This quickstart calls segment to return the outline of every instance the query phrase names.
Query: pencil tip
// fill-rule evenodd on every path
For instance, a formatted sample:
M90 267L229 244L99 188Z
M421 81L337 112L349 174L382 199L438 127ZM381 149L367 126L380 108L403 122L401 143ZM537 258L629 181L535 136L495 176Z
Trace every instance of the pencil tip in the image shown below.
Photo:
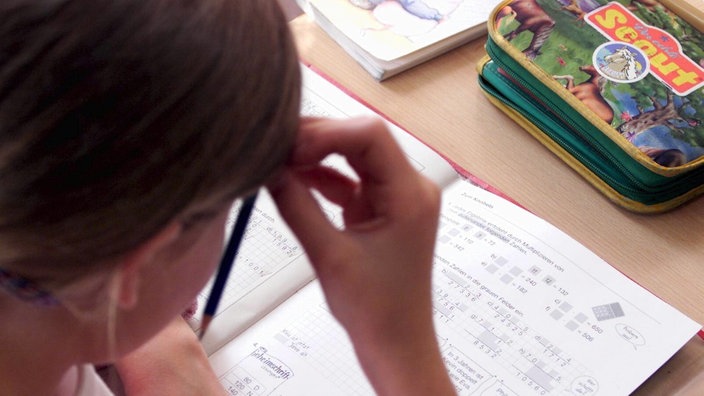
M204 315L201 322L201 326L199 336L199 341L203 338L206 331L212 319L212 316L208 315Z

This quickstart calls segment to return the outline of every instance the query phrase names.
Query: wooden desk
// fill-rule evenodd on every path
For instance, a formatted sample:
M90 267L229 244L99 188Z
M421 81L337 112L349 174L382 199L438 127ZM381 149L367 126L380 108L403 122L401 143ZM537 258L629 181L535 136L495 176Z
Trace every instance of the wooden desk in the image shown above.
M475 66L483 54L483 38L381 83L374 80L304 14L291 22L302 59L311 64L356 94L372 106L478 177L499 189L531 211L565 231L621 271L700 323L704 321L704 197L670 213L649 216L634 214L618 208L522 129L490 104L478 87ZM636 395L658 395L671 394L682 387L704 368L704 341L694 338L637 391Z

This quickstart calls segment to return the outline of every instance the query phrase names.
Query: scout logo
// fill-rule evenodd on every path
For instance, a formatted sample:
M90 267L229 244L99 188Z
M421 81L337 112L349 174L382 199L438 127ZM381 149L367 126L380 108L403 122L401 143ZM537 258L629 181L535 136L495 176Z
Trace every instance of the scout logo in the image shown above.
M649 70L649 63L648 59L640 49L630 44L619 42L608 42L598 47L594 52L593 57L593 64L602 76L608 79L616 82L631 83L640 80L646 76Z
M650 72L678 95L684 96L704 86L704 69L684 54L678 41L670 34L661 29L646 24L619 3L612 2L585 15L585 20L604 36L621 44L631 44L630 48L634 47L647 56L650 66Z

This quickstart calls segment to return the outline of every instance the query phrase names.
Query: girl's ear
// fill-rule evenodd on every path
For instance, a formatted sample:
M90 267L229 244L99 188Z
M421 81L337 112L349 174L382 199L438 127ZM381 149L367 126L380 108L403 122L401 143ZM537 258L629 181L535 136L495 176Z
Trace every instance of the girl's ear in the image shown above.
M175 221L170 223L163 229L130 252L125 255L118 266L113 279L117 284L114 291L117 294L114 296L118 306L123 309L131 309L136 305L139 299L139 287L143 268L151 262L158 253L166 249L179 238L182 232L182 227L180 223Z

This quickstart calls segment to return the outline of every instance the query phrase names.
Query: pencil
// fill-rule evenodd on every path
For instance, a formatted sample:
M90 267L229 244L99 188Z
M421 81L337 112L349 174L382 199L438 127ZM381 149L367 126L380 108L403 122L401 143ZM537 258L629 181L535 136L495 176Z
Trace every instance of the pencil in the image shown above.
M231 234L220 262L217 274L212 286L204 311L201 323L201 328L199 338L202 339L216 311L223 292L243 238L257 197L257 193L254 194L244 199Z

